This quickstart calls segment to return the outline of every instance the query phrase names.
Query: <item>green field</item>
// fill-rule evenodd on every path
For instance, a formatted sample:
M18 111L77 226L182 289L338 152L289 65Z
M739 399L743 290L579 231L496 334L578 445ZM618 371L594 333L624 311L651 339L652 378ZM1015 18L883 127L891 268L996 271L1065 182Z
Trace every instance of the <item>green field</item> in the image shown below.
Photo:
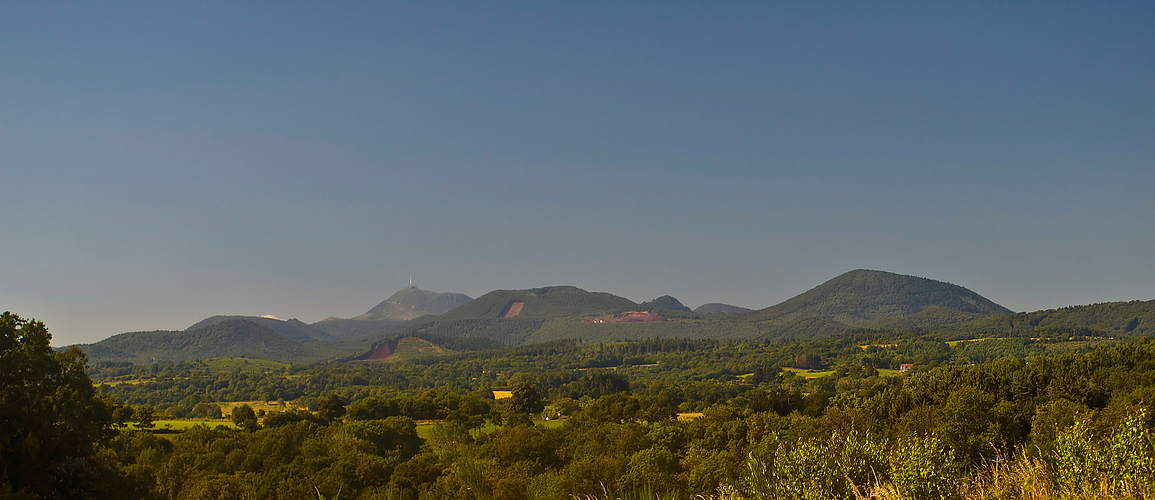
M181 431L186 430L196 425L206 425L210 427L215 427L219 425L223 425L232 428L237 428L233 422L226 420L155 420L153 430L168 430ZM428 439L432 436L433 430L439 422L419 423L416 428L418 436L424 439ZM548 428L552 428L559 427L564 424L564 420L551 420L549 421L535 421L533 425L539 425ZM487 422L484 426L480 428L480 432L489 433L493 432L498 428L493 424ZM130 424L128 428L137 429L136 424Z
M434 428L441 422L426 422L417 425L417 433L420 438L427 440L431 438ZM564 424L564 420L552 420L548 421L534 421L534 425L538 425L548 428L560 427ZM494 432L498 427L487 421L479 430L472 431L475 437L480 433L484 433L488 434Z
M182 431L197 425L206 425L210 427L215 427L221 425L232 428L237 428L232 421L220 420L155 420L153 430L169 430ZM131 424L129 428L137 429L136 424Z
M415 337L405 337L397 341L396 347L390 359L394 361L406 361L439 355L452 354L454 351L440 347L428 341Z
M111 387L124 384L137 384L146 382L151 379L132 379L130 380L124 380L102 381L94 381L94 386L107 385Z
M230 373L238 371L249 373L271 373L280 372L291 366L290 364L273 361L257 359L232 357L218 357L203 360L202 362L214 373Z
M817 378L831 375L835 372L833 370L823 371L816 371L804 369L786 367L781 370L792 372L800 376L808 379L813 378ZM877 369L879 377L886 377L897 376L901 374L900 370L884 369ZM743 378L751 376L752 374L740 375L739 378Z
M297 411L305 408L298 406L296 402L291 401L282 406L274 401L267 401L256 400L252 401L244 401L224 402L212 403L219 405L225 418L230 418L234 409L242 405L249 405L253 410L258 412L262 410L266 412L279 411Z
M823 371L817 372L812 370L787 367L785 367L781 370L792 372L804 378L818 378L834 374L833 370Z

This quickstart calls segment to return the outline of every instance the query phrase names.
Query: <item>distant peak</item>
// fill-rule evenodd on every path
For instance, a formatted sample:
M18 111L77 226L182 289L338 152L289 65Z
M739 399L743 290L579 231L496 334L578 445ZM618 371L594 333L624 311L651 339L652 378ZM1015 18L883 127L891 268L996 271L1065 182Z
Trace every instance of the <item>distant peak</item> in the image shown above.
M689 312L691 310L675 298L669 295L663 295L651 301L640 304L643 308L654 309L664 309Z
M362 320L395 319L406 320L429 314L438 315L448 311L471 300L468 296L456 293L442 293L419 289L411 283L365 313L354 318Z
M707 303L693 310L694 313L703 314L738 314L752 311L753 309L721 303Z
M760 310L752 316L756 320L814 317L832 320L854 326L876 321L914 314L930 308L944 308L966 313L986 315L1010 312L1009 310L964 287L932 279L877 270L857 269L845 273L782 303Z

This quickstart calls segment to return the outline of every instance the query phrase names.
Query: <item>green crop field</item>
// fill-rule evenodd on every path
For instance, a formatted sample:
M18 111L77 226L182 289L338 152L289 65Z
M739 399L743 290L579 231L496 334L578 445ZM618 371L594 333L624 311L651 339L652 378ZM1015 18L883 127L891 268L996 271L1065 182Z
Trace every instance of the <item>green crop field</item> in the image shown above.
M203 360L203 363L214 373L230 373L238 371L249 373L262 373L279 372L292 365L275 361L246 358L230 357L217 357Z
M100 381L94 381L94 386L107 385L113 387L124 384L138 384L150 381L150 379L131 379L129 380L122 380Z
M833 374L833 370L816 372L812 370L787 367L783 367L782 370L792 372L802 377L807 378L815 378L827 376Z
M233 422L225 420L155 420L153 430L169 430L182 431L197 425L206 425L210 427L215 427L221 425L231 428L237 428ZM135 429L137 428L134 423L128 427Z
M417 433L420 438L427 440L432 437L434 429L441 422L424 422L417 425ZM534 421L534 425L541 426L547 428L554 428L562 426L565 420L550 420L548 421ZM494 432L498 427L488 421L479 430L471 431L475 437L481 433L488 434Z

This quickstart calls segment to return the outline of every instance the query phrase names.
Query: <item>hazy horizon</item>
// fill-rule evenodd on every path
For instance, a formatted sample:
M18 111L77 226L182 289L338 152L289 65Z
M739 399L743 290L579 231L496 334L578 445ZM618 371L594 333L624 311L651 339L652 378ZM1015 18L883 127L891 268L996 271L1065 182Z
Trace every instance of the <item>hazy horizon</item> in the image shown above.
M413 280L422 289L479 296L492 290L571 285L643 302L668 293L691 307L715 301L756 309L776 304L852 269L875 269L959 284L1017 312L1155 296L1155 31L1155 3L1115 2L1065 5L920 4L420 4L200 3L192 5L11 4L0 8L0 170L9 189L0 200L0 309L45 321L58 344L89 343L126 331L183 329L212 314L267 315L308 321L360 315Z

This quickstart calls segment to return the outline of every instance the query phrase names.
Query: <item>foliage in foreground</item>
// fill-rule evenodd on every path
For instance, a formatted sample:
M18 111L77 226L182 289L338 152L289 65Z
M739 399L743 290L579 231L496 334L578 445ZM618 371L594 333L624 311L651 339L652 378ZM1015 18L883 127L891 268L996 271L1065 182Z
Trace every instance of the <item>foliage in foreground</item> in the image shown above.
M96 456L96 445L112 435L113 403L97 395L84 369L85 355L75 347L58 353L50 347L51 336L42 322L26 320L5 311L0 317L0 498L19 492L29 498L58 496L76 498L92 495L104 496L112 494L119 485L108 464Z
M777 445L777 435L749 454L739 486L723 485L710 494L687 495L659 490L648 484L613 495L607 488L602 494L571 495L575 500L809 500L842 498L860 500L998 499L1069 500L1087 499L1132 500L1155 498L1155 442L1142 424L1147 414L1142 411L1130 416L1108 436L1098 439L1093 436L1086 420L1060 432L1056 448L1044 457L1022 452L1014 456L1000 456L971 471L962 466L949 448L934 437L906 439L887 450L885 443L852 435L819 440L806 440L768 452Z

